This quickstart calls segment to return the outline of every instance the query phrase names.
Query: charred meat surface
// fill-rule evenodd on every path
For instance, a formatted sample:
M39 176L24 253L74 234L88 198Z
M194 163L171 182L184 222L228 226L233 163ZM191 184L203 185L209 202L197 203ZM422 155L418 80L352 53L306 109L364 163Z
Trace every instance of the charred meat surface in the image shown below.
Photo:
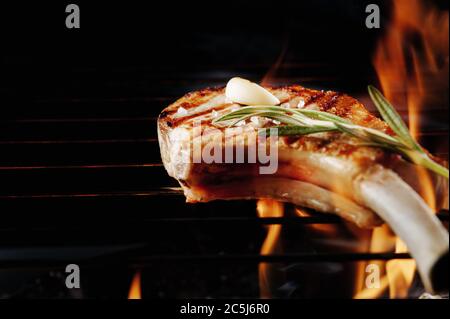
M236 163L195 160L193 149L198 146L202 150L214 144L214 150L222 155L230 148L234 151L240 146L247 150L258 147L257 129L271 127L280 124L265 118L255 118L228 129L215 126L212 122L217 117L243 107L227 99L224 88L215 88L189 93L165 109L158 118L158 135L163 163L169 174L180 182L188 202L203 202L220 199L230 200L238 199L270 198L314 209L321 212L333 213L364 228L371 228L386 222L405 241L415 259L427 290L432 291L435 284L431 280L431 274L435 263L448 252L448 233L416 190L420 181L415 165L406 162L398 155L382 149L362 144L360 140L340 132L325 132L299 136L279 137L276 142L277 156L277 169L271 174L261 174L259 168L262 164L249 161ZM359 125L379 130L390 135L394 134L386 123L370 113L359 101L347 95L330 91L318 91L295 85L277 88L265 88L279 100L281 108L303 108L331 113ZM431 174L440 206L444 208L448 207L448 179ZM226 130L237 130L236 134L227 134Z
M415 174L412 166L401 160L398 156L376 148L362 146L358 140L341 133L333 132L307 135L296 137L280 137L278 144L278 170L272 175L260 175L255 164L223 163L192 163L192 151L194 141L203 145L225 139L223 130L212 125L211 121L218 116L237 109L239 105L227 100L225 90L221 89L207 89L187 94L162 112L158 121L158 132L163 163L170 175L180 181L188 202L207 201L217 199L237 198L236 188L229 188L230 182L241 185L243 198L268 197L303 205L324 212L333 212L364 227L370 227L378 225L380 221L372 212L364 207L354 186L356 177L375 165L394 169L404 175ZM392 134L390 128L382 121L368 112L364 106L355 99L347 95L330 91L316 91L296 85L279 88L267 88L270 92L276 96L284 107L312 109L328 112L349 120L356 124L380 130L388 134ZM273 122L260 118L242 125L241 129L246 133L235 137L234 145L241 141L248 149L252 139L246 138L253 135L258 128L274 126ZM326 196L322 196L303 198L300 193L293 196L289 190L280 194L276 190L285 189L287 179L307 184ZM254 181L256 179L273 180L273 188L259 193ZM351 201L353 214L349 214L349 205L340 206L343 201ZM193 127L197 120L201 124L195 133Z

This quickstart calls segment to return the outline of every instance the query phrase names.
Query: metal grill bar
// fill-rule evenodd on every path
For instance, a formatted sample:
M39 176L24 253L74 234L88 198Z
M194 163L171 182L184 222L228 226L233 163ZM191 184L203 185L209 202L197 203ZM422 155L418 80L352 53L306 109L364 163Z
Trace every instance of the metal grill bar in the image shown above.
M0 167L0 171L6 171L27 170L40 170L63 169L100 169L123 168L136 168L157 167L161 167L164 165L161 163L147 163L145 164L109 164L87 165L65 165L43 166L8 166Z
M138 143L146 142L150 143L159 141L156 137L154 138L146 138L124 139L95 139L91 140L87 139L83 140L0 140L0 145L19 144L67 144L77 144L100 143L133 143L140 142ZM418 137L424 137L433 136L446 137L449 133L445 130L432 130L418 133ZM116 121L120 121L120 118L117 118ZM28 120L31 121L40 121L38 120ZM95 121L93 118L91 121ZM51 119L48 120L51 121ZM81 121L81 119L78 120Z
M152 197L157 196L178 195L182 195L182 189L179 187L162 187L157 189L148 191L132 192L125 192L103 193L83 193L61 194L37 194L15 195L0 195L0 200L30 199L41 199L64 198L84 198L95 197L102 198L117 197Z
M13 145L17 144L18 145L51 144L109 144L122 143L120 144L129 143L154 143L158 141L157 138L149 138L147 139L111 139L77 140L22 140L0 141L0 145Z
M96 122L101 123L110 122L114 123L115 122L147 122L156 121L158 117L150 116L137 116L135 117L108 117L88 118L90 117L82 118L78 117L68 118L64 118L60 117L56 118L14 118L10 119L0 120L0 123L11 123L20 124L43 123L83 123ZM445 130L433 130L427 131L418 132L418 136L433 134L445 134ZM399 112L402 113L406 116L408 113L407 109Z
M143 149L152 150L159 157L156 134L156 117L161 109L176 99L178 92L172 92L174 96L143 98L60 99L40 100L41 106L39 113L15 113L0 122L5 124L5 135L0 145L13 154L0 164L0 172L12 180L22 175L35 180L64 173L72 177L82 173L89 174L110 169L114 173L135 169L140 174L150 167L162 168L158 158L143 158ZM298 263L353 262L374 260L410 259L410 255L406 253L291 253L277 255L237 254L152 254L152 247L144 238L145 246L112 253L106 249L99 249L97 257L72 259L39 257L26 259L26 253L0 259L0 269L53 269L65 267L68 262L77 262L84 267L105 267L105 265L118 264L134 268L142 268L159 263L196 262L209 263L235 262L242 263ZM287 225L340 224L344 220L334 215L319 214L306 217L271 217L267 218L226 216L204 217L193 216L181 217L160 217L118 218L90 220L88 224L83 219L78 223L71 223L70 229L91 231L103 227L107 230L124 229L128 231L138 224L142 230L147 227L183 225L194 226L216 226L224 224L255 225ZM60 199L68 199L69 204L92 197L124 200L132 204L139 197L157 198L163 196L182 196L182 189L178 187L158 187L134 192L128 183L122 191L114 192L115 188L76 189L64 190L68 193L57 194L58 188L47 190L48 194L36 194L35 183L25 194L15 194L23 189L13 190L0 196L0 203L17 203L31 200L30 208L37 200L52 204ZM19 235L25 233L53 235L55 231L61 231L60 221L22 222L7 220L0 229L0 233L6 238L11 234ZM448 137L448 131L440 124L433 123L419 137L440 141ZM41 159L27 156L45 148L48 154L64 154L57 162L45 154ZM135 145L133 156L115 158L113 151L124 150ZM52 244L45 246L54 253L49 256L62 256L61 247ZM67 115L56 108L59 103L72 103ZM302 81L321 81L335 79L327 76L312 78L302 77ZM90 114L91 105L99 102L108 107L97 108L98 113ZM449 222L449 211L441 211L437 215L444 222ZM87 157L76 157L76 161L72 161L73 153L90 150ZM80 180L80 186L97 178L90 176ZM39 252L39 246L26 243L27 247ZM195 79L203 88L205 77ZM211 80L223 85L223 77ZM165 179L157 186L170 186ZM136 103L129 110L121 106ZM109 103L115 103L116 109L111 110ZM441 152L439 156L448 157L448 152ZM191 85L189 81L180 82L177 78L176 84L185 83ZM299 80L291 77L288 82ZM398 110L404 115L406 110ZM14 247L17 253L21 248ZM153 103L152 107L148 107L149 102ZM66 249L74 248L69 244ZM68 154L67 150L76 150ZM69 193L78 191L87 193Z
M116 226L123 227L136 224L142 225L143 224L164 224L168 225L173 224L193 224L200 225L211 224L234 223L258 225L299 225L322 224L339 224L343 222L342 219L334 215L321 215L317 216L297 217L267 217L263 218L243 217L207 217L203 218L197 217L178 218L180 217L168 218L143 218L138 221L134 220L121 219L120 221L113 220L97 222L92 220L89 225L83 225L83 229L87 230L92 228L97 229L100 225L103 229ZM25 228L30 231L36 228L40 231L48 231L54 229L55 226L44 226L40 225L35 227L28 225ZM442 222L449 222L449 216L448 212L439 212L437 215ZM5 227L0 227L0 232L5 231L13 231L17 228ZM75 223L71 223L71 228L79 228L80 226Z
M116 254L112 256L102 256L90 259L75 261L84 267L104 267L106 264L111 266L115 264L119 265L123 264L131 268L143 268L159 263L188 262L188 263L203 262L212 262L216 263L227 262L260 263L311 263L334 262L352 262L376 260L410 259L412 257L407 253L345 253L341 254L331 253L327 253L311 254L306 253L302 254L265 255L255 254L229 254L221 255L217 254L187 255L152 255L148 256L142 255L138 256L126 257ZM66 267L68 260L42 259L24 259L22 260L5 260L0 263L0 269L25 269L29 268L36 269L56 269ZM69 262L76 262L72 260Z

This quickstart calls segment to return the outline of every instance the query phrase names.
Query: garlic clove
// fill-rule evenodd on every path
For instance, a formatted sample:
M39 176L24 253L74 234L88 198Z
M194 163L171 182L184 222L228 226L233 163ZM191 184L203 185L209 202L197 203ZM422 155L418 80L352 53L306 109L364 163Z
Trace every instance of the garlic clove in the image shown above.
M246 105L276 105L280 104L280 100L267 90L255 83L251 82L248 80L237 77L230 79L227 85L225 91L226 97L235 103Z

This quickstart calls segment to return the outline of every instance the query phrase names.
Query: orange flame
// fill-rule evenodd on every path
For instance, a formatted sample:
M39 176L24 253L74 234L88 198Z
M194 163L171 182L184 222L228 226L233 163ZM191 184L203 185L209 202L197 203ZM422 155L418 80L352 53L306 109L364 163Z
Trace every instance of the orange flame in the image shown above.
M130 287L130 289L128 295L128 299L142 299L141 296L141 272L139 271L134 274Z
M418 140L421 130L420 115L424 105L429 99L434 86L438 83L448 83L448 53L449 19L448 12L442 12L425 5L425 1L415 0L395 0L393 4L393 14L392 21L385 36L379 43L374 58L374 66L379 78L384 93L389 100L398 107L406 106L408 111L409 127L412 136ZM376 264L384 271L378 289L365 288L357 292L354 298L376 298L380 296L388 289L390 298L406 298L414 277L416 265L414 260L393 260L386 263L382 262L370 262ZM400 239L389 236L387 229L380 228L373 231L371 252L392 251L393 244L397 253L407 252L407 247ZM417 167L417 174L421 184L420 194L431 208L436 212L436 198L431 177L428 171L421 167Z
M356 299L372 299L379 298L385 292L389 285L388 277L386 275L386 261L373 260L362 266L358 275L363 279L357 282L361 285L356 287L356 293L354 297ZM395 243L395 237L387 225L375 228L373 231L369 250L373 253L380 253L393 250ZM378 287L366 287L365 280L367 276L366 269L367 265L375 265L380 271L380 281Z
M448 12L440 12L436 9L427 7L424 1L416 0L395 0L393 4L393 19L384 38L379 43L374 58L374 66L378 75L383 91L387 98L397 106L407 106L410 130L413 136L417 138L420 132L420 113L428 94L436 83L446 79L448 75L448 53L449 19Z
M275 282L274 278L276 275L276 271L273 264L265 263L259 263L259 280L260 294L261 298L268 298L272 297L271 289L271 285ZM284 213L284 207L282 203L269 199L260 199L257 203L257 213L260 218L271 217L282 217ZM269 225L267 235L261 248L260 253L263 255L271 254L279 250L279 239L281 231L281 225Z
M413 281L416 268L416 262L413 259L409 260L392 260L386 263L386 270L388 278L390 285L390 298L407 298L409 289ZM395 251L398 253L403 253L408 251L406 246L403 241L397 238L396 243L396 247Z
M336 226L332 224L323 224L317 223L319 224L311 224L307 227L313 230L319 234L325 235L329 237L333 237L337 236L338 232L338 230ZM299 207L295 207L295 214L300 217L309 217L312 215L306 211L306 210Z

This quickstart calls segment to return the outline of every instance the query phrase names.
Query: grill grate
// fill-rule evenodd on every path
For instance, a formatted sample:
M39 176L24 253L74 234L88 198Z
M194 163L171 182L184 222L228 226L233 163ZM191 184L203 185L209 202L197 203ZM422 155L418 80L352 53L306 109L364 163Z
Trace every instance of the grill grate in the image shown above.
M174 97L135 98L38 100L37 105L41 106L41 113L27 109L22 113L11 113L0 121L0 181L0 211L4 212L0 229L0 269L53 270L63 269L68 263L76 262L86 268L102 268L114 265L135 269L143 269L157 264L238 263L250 264L269 263L304 263L312 265L319 263L347 263L372 260L409 259L408 253L327 252L313 251L263 255L258 252L265 234L262 226L279 224L285 227L301 228L307 225L326 225L343 224L338 216L315 213L308 217L256 218L254 203L245 202L186 205L180 187L166 173L161 163L156 132L156 116ZM180 231L203 233L205 229L213 230L230 227L235 229L233 236L241 236L251 247L239 248L239 240L231 245L224 239L217 251L212 252L204 247L194 248L200 244L193 238L174 239ZM421 137L422 143L433 146L448 141L448 130L439 123L431 123ZM435 148L437 155L448 160L448 150ZM442 211L437 214L443 222L448 223L449 211ZM154 242L168 241L156 250ZM222 78L210 84L224 83L227 78ZM67 106L64 111L58 110L59 105ZM229 234L224 232L217 235L226 238Z

